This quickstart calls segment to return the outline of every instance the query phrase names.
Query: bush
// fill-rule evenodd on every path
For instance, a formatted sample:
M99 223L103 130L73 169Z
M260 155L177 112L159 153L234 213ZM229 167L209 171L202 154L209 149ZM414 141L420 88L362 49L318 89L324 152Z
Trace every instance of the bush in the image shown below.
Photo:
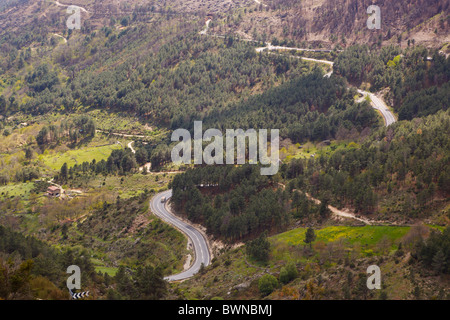
M273 275L267 274L265 275L264 275L259 279L258 286L260 293L264 296L266 296L273 292L278 286L278 281Z
M290 281L287 269L284 267L282 267L280 271L279 280L282 284L286 284Z
M286 284L291 281L297 278L298 274L297 267L296 269L295 263L291 262L285 267L282 267L280 271L279 280L281 283Z
M294 262L289 262L286 268L290 281L291 281L298 277L298 271L296 266Z

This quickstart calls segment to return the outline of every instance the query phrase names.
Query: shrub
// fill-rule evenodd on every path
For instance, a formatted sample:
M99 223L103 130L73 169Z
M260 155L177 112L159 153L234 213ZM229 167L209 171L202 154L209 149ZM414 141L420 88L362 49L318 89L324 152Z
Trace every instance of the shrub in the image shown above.
M273 292L278 286L278 281L273 275L267 274L265 275L264 275L259 279L258 286L260 293L264 296L266 296Z
M286 284L291 281L298 277L298 272L294 262L289 262L286 267L282 267L280 271L279 280L281 283Z
M282 284L286 284L290 281L288 272L286 268L282 267L280 271L279 280Z

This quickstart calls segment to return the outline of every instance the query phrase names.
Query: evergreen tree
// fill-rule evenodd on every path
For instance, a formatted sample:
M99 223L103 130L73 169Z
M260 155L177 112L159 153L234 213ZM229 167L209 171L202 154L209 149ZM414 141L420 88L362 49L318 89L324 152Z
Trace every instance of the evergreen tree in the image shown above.
M268 241L266 232L265 232L261 234L259 238L249 242L246 247L247 251L247 254L254 258L255 259L262 262L267 262L269 258L270 246L270 242Z
M67 163L64 163L61 168L60 171L60 179L64 182L66 182L68 178L68 168Z
M310 245L310 248L312 248L312 242L314 242L316 238L316 235L313 228L309 227L306 232L306 233L304 241L305 243Z
M438 274L439 274L445 270L447 262L446 259L445 255L442 249L439 249L435 255L433 257L431 265L434 271Z

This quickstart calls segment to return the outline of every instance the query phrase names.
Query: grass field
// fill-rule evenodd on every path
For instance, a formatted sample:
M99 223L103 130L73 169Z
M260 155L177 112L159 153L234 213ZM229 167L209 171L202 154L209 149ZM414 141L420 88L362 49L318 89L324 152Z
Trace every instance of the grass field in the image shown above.
M68 167L71 167L76 164L80 164L86 161L90 162L94 159L97 161L106 160L109 156L113 150L122 148L121 144L115 144L111 145L104 146L98 147L87 147L74 150L69 150L63 153L50 153L39 156L39 160L41 160L44 164L46 166L54 170L59 170L64 163L67 163Z
M151 135L154 128L145 125L140 122L138 118L125 115L115 114L100 110L89 111L88 113L95 121L97 125L97 129L101 130L117 132L122 132L140 134Z
M110 276L113 277L117 273L118 269L119 268L113 267L95 266L95 271L97 272L106 273Z
M9 196L13 196L15 197L20 196L21 198L28 199L30 192L34 186L34 182L29 182L25 183L21 183L6 185L4 186L0 186L0 199L4 197L7 193L8 195Z
M309 142L301 146L299 144L293 145L288 146L290 147L285 147L280 150L280 154L281 158L285 158L286 161L290 161L292 159L307 159L314 155L315 157L326 154L330 155L337 150L341 149L350 148L357 148L360 146L354 142L348 143L343 142L331 141L331 144L327 146L322 144L314 144Z
M386 239L390 242L391 250L397 248L397 243L410 229L410 227L371 226L358 227L338 226L331 226L319 230L315 230L316 238L315 242L313 244L321 241L327 243L343 239L350 245L359 244L367 250L372 250L382 239ZM273 243L277 243L286 244L290 246L303 246L307 228L299 228L275 236L271 238Z
M96 272L106 273L110 276L115 276L116 272L117 274L118 268L116 267L109 267L105 266L104 262L100 260L95 258L91 258L91 262L95 265L94 266Z
M101 176L97 176L89 182L89 187L97 190L104 189L118 192L121 198L129 198L143 193L145 189L151 190L152 189L158 190L166 187L171 178L175 174L168 174L164 176L163 174L158 175L146 174L148 175L138 174L133 174L125 177L117 176L109 176L105 177Z

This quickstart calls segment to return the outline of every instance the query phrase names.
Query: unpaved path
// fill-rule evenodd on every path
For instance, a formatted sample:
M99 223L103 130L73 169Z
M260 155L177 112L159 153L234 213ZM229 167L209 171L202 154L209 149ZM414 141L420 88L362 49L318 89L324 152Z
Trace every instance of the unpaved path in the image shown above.
M56 0L55 3L57 6L64 7L75 6L80 8L80 10L86 13L90 12L86 9L80 6L76 5L71 5L63 4Z
M265 7L267 7L267 5L262 3L258 0L254 0L256 3Z
M332 212L332 214L338 217L354 219L364 223L368 225L379 224L380 222L361 217L356 216L355 214L349 211L340 210L337 208L330 205L328 205L328 209ZM320 205L321 201L320 200L313 197L309 194L305 192L304 193L307 197L309 199L315 202L315 204ZM284 190L285 186L285 185L281 183L277 184L283 187ZM296 189L292 190L295 191L303 192L303 191Z
M55 33L52 34L63 39L65 44L66 42L67 44L67 39L63 36Z
M126 137L137 138L143 138L147 137L145 135L141 135L137 134L138 135L132 134L126 134L111 132L106 131L97 129L96 132L105 133L111 135Z

